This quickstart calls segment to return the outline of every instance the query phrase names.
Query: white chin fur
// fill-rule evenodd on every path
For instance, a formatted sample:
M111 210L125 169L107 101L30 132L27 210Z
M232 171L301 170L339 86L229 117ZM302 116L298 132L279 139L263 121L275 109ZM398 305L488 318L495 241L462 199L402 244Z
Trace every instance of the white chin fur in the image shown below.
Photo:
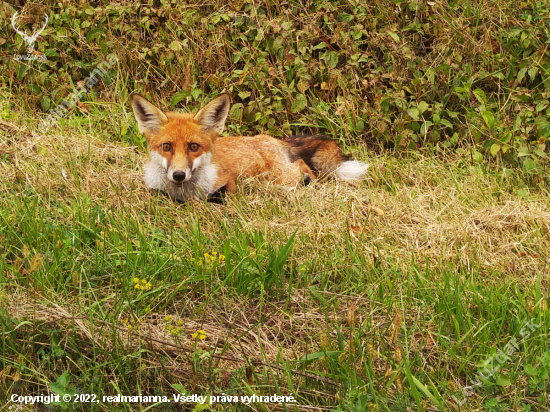
M340 167L336 170L335 174L338 179L346 181L349 180L355 180L364 177L369 166L370 165L356 160L350 160L342 163Z
M163 163L165 163L164 158L155 152L150 152L150 161L144 165L144 179L147 186L152 189L163 190L164 181L167 181L166 175L165 168Z
M194 166L195 170L190 179L179 186L170 182L167 177L164 157L155 152L150 152L150 161L144 165L144 178L145 182L149 188L164 191L170 196L182 202L195 198L206 198L215 192L215 183L218 175L216 166L211 164L211 153L206 153L195 159Z

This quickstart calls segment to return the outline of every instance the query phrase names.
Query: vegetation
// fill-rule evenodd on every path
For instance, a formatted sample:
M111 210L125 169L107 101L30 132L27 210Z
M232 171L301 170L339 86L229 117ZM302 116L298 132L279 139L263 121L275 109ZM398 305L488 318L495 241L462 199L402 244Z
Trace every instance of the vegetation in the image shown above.
M0 51L3 64L0 88L0 395L93 394L98 396L198 394L202 396L293 395L297 403L185 405L186 410L227 410L444 411L449 410L548 411L549 319L550 200L548 186L548 141L550 137L550 37L548 4L541 1L253 1L211 2L77 0L36 1L0 2ZM146 189L140 173L146 150L128 105L128 94L138 91L166 110L192 111L226 89L233 98L227 134L269 133L278 137L299 133L324 133L338 140L345 151L372 164L367 180L353 184L325 181L287 192L258 178L240 181L237 194L223 198L221 203L193 202L182 205ZM64 117L47 128L36 129L49 111L56 108L112 53L119 59ZM60 403L20 407L26 410L181 410L178 403ZM41 27L45 12L50 20L34 45L35 61L13 59L26 52L25 40L12 29L11 19L19 11L21 27ZM3 400L0 410L18 406Z

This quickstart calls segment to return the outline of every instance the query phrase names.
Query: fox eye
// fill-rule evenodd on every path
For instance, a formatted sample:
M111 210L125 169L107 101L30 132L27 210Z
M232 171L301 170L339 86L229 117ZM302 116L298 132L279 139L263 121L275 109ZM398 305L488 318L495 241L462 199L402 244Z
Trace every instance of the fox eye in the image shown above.
M165 151L171 151L172 149L172 144L170 143L163 143L162 146L162 150Z
M196 143L191 143L189 146L189 150L193 152L196 152L199 148L200 146Z

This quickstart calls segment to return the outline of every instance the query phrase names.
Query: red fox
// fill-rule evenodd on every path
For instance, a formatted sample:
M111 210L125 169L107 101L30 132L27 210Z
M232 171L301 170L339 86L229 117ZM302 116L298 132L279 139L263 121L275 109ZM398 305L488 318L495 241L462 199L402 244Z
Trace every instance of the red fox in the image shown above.
M236 192L236 181L238 177L250 177L265 173L274 183L286 186L293 186L316 179L316 173L323 174L332 173L341 180L357 179L363 177L369 165L343 155L334 141L322 136L298 136L280 140L268 135L246 136L218 136L223 130L230 106L230 96L224 93L213 100L195 114L164 113L137 93L132 98L132 107L140 132L147 140L149 159L144 168L146 185L151 188L160 190L179 201L184 202L193 198L206 199L224 187L228 193Z

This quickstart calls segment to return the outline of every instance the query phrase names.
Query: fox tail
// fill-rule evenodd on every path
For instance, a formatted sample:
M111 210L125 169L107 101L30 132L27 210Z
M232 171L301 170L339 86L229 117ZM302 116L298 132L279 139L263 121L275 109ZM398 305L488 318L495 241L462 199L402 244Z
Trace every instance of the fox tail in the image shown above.
M352 160L341 152L335 141L325 136L319 135L314 136L293 136L286 139L285 142L289 147L289 153L292 162L301 159L314 171L321 174L328 174L333 173L339 179L345 181L359 179L365 175L369 166L370 165L356 160Z

